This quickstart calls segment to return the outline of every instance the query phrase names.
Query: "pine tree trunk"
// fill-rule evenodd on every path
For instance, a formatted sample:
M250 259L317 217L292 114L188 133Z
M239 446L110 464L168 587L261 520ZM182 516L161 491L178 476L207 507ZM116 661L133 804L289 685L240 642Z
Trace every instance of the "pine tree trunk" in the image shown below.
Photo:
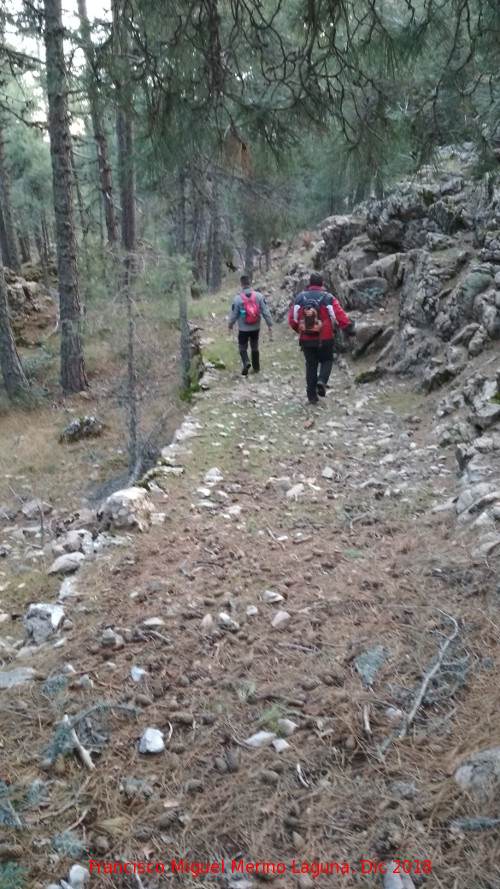
M69 118L63 39L61 0L44 0L45 16L45 37L49 130L53 180L61 334L61 382L64 392L79 392L87 386L84 364L81 324L81 311L78 282L77 251L73 211L73 191Z
M244 273L251 278L253 277L254 263L254 248L255 246L253 230L247 219L247 223L245 226L245 250Z
M113 249L117 246L119 238L117 217L114 204L112 179L107 140L98 101L96 84L91 80L89 87L89 100L93 132L97 150L100 189L104 203L104 211L107 235L109 246ZM78 0L78 11L82 36L84 40L84 51L87 63L89 78L92 78L92 45L90 37L90 29L85 0Z
M199 170L193 166L190 177L191 193L192 219L191 223L192 233L191 247L190 251L196 279L199 281L205 280L206 272L206 261L203 248L205 243L206 226L204 194L203 189L202 176Z
M42 235L41 230L37 229L35 232L35 240L42 272L42 281L47 290L49 289L50 285L47 264L47 257Z
M13 214L10 193L10 185L5 163L4 142L2 127L0 125L0 205L2 209L3 223L5 235L5 249L2 243L2 251L4 263L13 271L18 274L20 270L20 261L16 234L13 222Z
M178 189L177 212L176 226L177 238L177 248L179 253L186 253L186 178L184 173L180 173L178 179Z
M222 257L221 234L220 200L219 189L219 182L217 177L214 173L212 200L212 209L210 251L211 262L210 265L210 272L208 284L210 292L215 293L219 291L222 283Z
M6 288L3 267L0 263L0 365L7 394L13 400L29 390L29 385L22 368L13 337L9 319Z
M0 254L5 265L8 265L8 244L4 221L2 208L0 203Z
M136 252L137 246L136 217L135 190L134 143L134 130L133 121L122 112L118 110L117 117L117 131L119 166L121 217L121 237L122 245L130 258Z
M262 252L264 256L265 260L265 269L267 273L271 271L271 250L269 241L266 237L262 244Z
M26 230L18 231L18 240L20 248L21 254L21 258L23 263L27 263L31 262L31 244L30 235L29 231L25 229Z

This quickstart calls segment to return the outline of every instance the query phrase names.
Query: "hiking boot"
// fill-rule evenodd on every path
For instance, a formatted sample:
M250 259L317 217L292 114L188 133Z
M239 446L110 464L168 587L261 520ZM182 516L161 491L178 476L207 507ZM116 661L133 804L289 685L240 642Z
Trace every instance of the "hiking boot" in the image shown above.
M326 395L326 388L325 384L321 381L318 381L317 386L317 394L321 397L325 397Z
M251 364L250 363L246 363L243 367L241 373L244 376L248 375L248 372L251 366Z
M320 401L319 400L317 396L315 397L308 397L308 403L311 404L316 404Z

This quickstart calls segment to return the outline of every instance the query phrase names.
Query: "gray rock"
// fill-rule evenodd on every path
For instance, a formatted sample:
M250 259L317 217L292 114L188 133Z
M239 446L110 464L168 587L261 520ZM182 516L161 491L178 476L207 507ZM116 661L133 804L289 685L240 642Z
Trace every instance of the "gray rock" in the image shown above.
M35 603L31 604L23 620L26 642L31 642L38 645L44 643L48 639L55 634L61 625L65 615L63 608L58 604Z
M77 571L85 560L86 556L81 552L69 552L60 556L53 562L48 571L48 574L68 574Z
M19 667L8 671L0 671L0 688L9 688L20 685L26 684L36 676L36 669L29 667Z

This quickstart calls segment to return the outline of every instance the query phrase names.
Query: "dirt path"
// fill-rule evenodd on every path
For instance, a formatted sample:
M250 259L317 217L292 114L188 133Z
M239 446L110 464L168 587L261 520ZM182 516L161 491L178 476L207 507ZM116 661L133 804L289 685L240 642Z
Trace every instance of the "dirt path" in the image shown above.
M167 450L169 463L184 470L159 477L152 496L165 521L82 570L74 581L79 595L65 606L73 626L65 631L63 648L46 648L29 658L45 681L5 692L3 751L21 827L0 827L29 870L26 885L41 886L67 875L72 862L163 862L171 885L211 886L259 886L263 861L286 868L272 883L280 889L382 886L374 861L410 860L415 886L484 889L500 887L495 868L495 828L470 834L451 823L468 815L499 816L492 796L480 801L459 790L452 771L469 754L498 741L494 666L500 653L493 567L474 563L453 511L438 508L456 491L454 457L439 450L428 436L431 402L393 378L359 386L343 371L335 367L326 399L316 409L305 404L303 361L291 332L277 326L274 345L262 339L262 374L242 379L237 370L210 371L175 444ZM67 713L97 766L90 773L62 747L47 772L39 767L62 713ZM150 887L167 884L167 877L113 875L102 866L89 885ZM157 755L140 755L136 744L147 726L164 732L166 749ZM115 649L102 646L102 632L110 626L125 642ZM197 877L196 864L209 862L222 868L226 871ZM245 741L262 730L274 735L254 749ZM226 344L218 322L203 335ZM185 873L172 875L171 862L183 859ZM133 665L147 671L139 682L129 676ZM41 780L37 802L25 802ZM282 739L288 745L279 753L271 742ZM186 875L187 859L196 869Z

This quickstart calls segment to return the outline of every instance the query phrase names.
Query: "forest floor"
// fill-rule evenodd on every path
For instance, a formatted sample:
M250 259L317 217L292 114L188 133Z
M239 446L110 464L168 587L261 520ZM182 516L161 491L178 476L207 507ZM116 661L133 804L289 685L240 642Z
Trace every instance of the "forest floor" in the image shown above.
M287 325L275 325L273 342L261 333L261 374L241 377L235 339L225 328L230 295L201 323L204 352L227 366L209 371L209 385L188 404L183 436L168 451L180 473L159 478L151 497L164 520L84 565L73 579L77 595L64 601L67 622L58 643L48 642L3 667L32 666L38 671L36 681L2 691L0 810L16 814L0 826L0 859L20 866L0 869L0 886L44 887L66 877L72 864L93 864L89 886L145 888L168 885L246 889L271 880L275 889L382 886L378 864L396 859L409 864L415 886L456 889L498 889L498 826L469 832L459 819L500 816L493 792L478 798L458 787L453 772L471 754L499 743L496 665L500 657L496 564L472 557L473 543L451 509L439 508L456 494L456 462L451 449L439 450L431 438L431 419L439 396L420 394L413 383L390 377L357 386L354 375L369 366L362 360L334 368L326 398L316 406L306 404L303 358ZM0 595L8 619L0 627L1 637L22 638L22 613L31 601L55 601L59 582L40 571ZM66 713L96 767L92 771L65 749L57 728ZM82 455L88 443L67 454L73 500L87 488ZM148 726L162 731L166 748L158 754L140 754L137 743ZM102 633L110 627L122 638L114 649L103 645ZM84 411L104 409L91 392ZM135 873L118 875L125 862L135 862ZM196 875L199 864L212 864L212 874ZM131 678L133 666L144 670L140 679Z

